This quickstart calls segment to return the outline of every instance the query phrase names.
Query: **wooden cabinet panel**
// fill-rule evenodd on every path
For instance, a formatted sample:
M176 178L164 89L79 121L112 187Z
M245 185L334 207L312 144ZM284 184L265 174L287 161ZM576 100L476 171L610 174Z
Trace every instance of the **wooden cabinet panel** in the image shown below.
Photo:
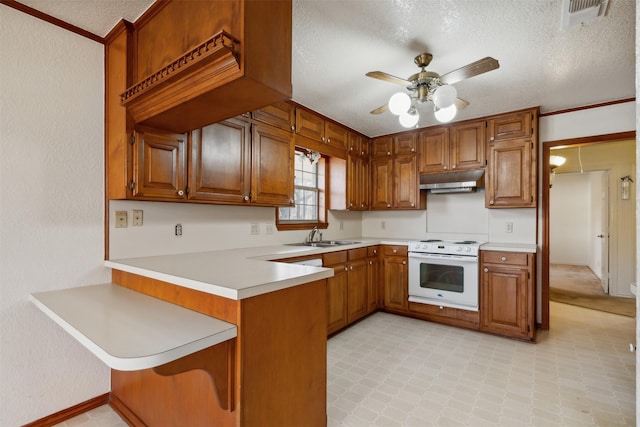
M254 124L252 142L252 187L251 202L258 205L277 206L288 206L293 204L293 165L294 147L291 133L286 131L262 124Z
M450 170L467 170L480 169L485 166L485 120L480 121L464 122L460 124L452 124L450 132Z
M428 128L419 132L419 164L418 168L421 173L437 173L449 170L449 127L436 127L434 128Z
M186 134L175 134L147 128L140 127L134 132L133 169L134 180L131 184L133 197L182 200L186 195Z
M347 276L347 305L348 309L347 316L347 322L351 323L367 314L369 305L368 296L368 281L367 283L368 264L366 259L360 259L356 261L349 262Z
M196 200L205 200L220 203L232 203L236 204L249 203L251 188L251 142L250 127L249 122L235 119L230 119L192 132L189 180L189 199Z
M372 157L390 157L393 153L393 137L388 136L386 137L381 137L371 140L370 147L370 152Z
M253 119L285 130L291 131L295 130L296 110L294 106L287 102L279 102L252 112L251 115Z
M323 118L306 109L300 108L296 108L296 133L306 137L324 142L325 138L325 127Z
M529 139L502 141L488 144L488 165L485 178L486 186L485 194L487 207L495 208L502 207L508 208L513 207L536 207L536 192L537 186L535 170L535 144Z
M405 312L408 310L408 262L406 257L384 256L383 261L384 300L384 307L393 310Z
M488 140L491 142L508 140L512 139L531 138L534 133L534 122L536 114L530 110L525 110L501 115L493 117L488 120Z
M485 331L516 338L528 340L533 340L535 336L535 259L534 254L482 251L481 256L480 313L480 328ZM515 264L506 263L511 259ZM497 260L502 264L494 264ZM521 258L525 256L526 262Z
M367 291L368 307L367 311L370 313L375 311L380 305L381 284L380 277L379 246L368 247L367 270L367 281L368 287Z
M370 195L371 199L370 203L371 209L384 210L393 208L393 200L392 196L393 188L393 177L392 173L393 161L392 157L375 157L371 159L371 163Z
M347 276L346 265L341 264L333 266L334 270L334 276L327 279L327 291L328 313L328 326L327 333L330 334L344 327L347 323Z
M401 209L412 209L416 207L418 202L418 180L416 157L414 153L407 155L399 155L394 159L393 166L393 207Z
M331 145L337 148L344 150L347 146L348 134L349 134L348 129L343 126L337 124L329 121L325 121L325 127L324 134L327 144Z
M415 132L411 131L400 134L394 137L394 147L393 154L412 154L416 152L417 144L417 137Z

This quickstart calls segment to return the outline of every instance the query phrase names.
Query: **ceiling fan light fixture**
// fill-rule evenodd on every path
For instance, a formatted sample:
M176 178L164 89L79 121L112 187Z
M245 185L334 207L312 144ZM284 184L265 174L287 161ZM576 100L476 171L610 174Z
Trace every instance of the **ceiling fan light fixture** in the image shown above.
M391 96L388 104L390 112L398 116L408 112L411 106L411 99L408 94L402 92L398 92Z
M419 120L419 113L415 107L411 107L407 112L399 116L399 121L402 126L406 128L411 128L416 126Z
M434 106L434 114L437 120L444 123L451 121L455 117L457 113L457 108L454 104L450 106L445 108L439 108L436 106Z
M444 109L449 107L453 105L457 97L457 91L454 86L448 85L440 86L436 89L432 99L435 105L440 109Z

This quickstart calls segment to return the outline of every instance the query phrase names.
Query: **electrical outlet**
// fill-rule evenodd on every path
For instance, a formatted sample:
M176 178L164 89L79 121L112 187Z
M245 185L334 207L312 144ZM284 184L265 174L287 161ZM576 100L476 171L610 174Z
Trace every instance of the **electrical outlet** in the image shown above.
M118 228L125 228L128 226L127 211L116 211L115 214L115 227Z
M141 210L133 210L132 213L132 226L142 226L143 224L143 211Z
M272 224L265 224L265 234L273 234L274 230L274 225Z
M341 221L339 223L339 228L340 230L344 230L344 223L345 222Z
M386 223L385 221L381 221L381 229L384 229L382 230L386 229Z
M176 224L175 227L175 236L182 236L183 231L182 229L182 225L180 224Z
M513 223L511 222L506 222L505 225L505 232L508 233L512 233L513 231Z
M259 224L255 223L251 223L250 234L252 235L256 235L260 234L259 231Z

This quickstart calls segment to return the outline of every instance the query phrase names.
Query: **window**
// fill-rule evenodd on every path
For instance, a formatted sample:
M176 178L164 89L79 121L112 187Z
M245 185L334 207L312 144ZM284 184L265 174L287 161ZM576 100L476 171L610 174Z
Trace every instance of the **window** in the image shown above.
M307 155L310 151L300 148L296 148L294 162L294 200L295 206L277 209L276 225L279 230L286 229L307 229L316 226L320 228L326 228L325 186L325 159L321 156L317 162L312 163Z

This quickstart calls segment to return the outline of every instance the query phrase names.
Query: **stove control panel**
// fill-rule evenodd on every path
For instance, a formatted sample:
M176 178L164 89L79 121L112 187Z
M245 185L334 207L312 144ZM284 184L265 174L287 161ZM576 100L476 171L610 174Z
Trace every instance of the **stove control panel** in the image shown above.
M408 249L411 252L442 254L478 255L480 245L485 242L470 241L464 240L466 241L415 241L409 242Z

